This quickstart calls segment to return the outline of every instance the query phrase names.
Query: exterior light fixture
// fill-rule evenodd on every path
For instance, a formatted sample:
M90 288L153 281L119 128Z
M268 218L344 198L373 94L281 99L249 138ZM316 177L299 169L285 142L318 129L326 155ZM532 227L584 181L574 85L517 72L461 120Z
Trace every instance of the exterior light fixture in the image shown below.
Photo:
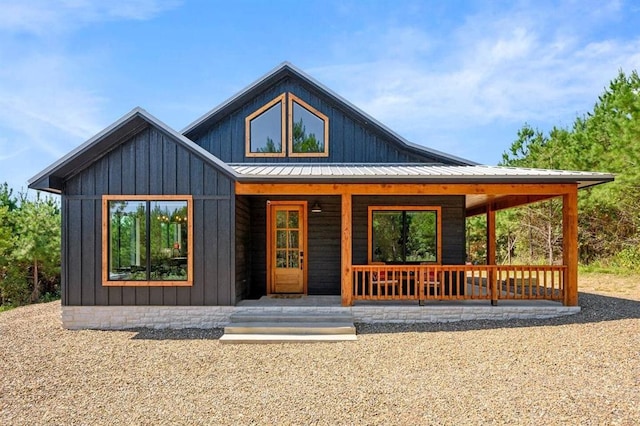
M314 213L321 213L322 211L322 209L319 203L317 202L315 202L311 208L311 212Z

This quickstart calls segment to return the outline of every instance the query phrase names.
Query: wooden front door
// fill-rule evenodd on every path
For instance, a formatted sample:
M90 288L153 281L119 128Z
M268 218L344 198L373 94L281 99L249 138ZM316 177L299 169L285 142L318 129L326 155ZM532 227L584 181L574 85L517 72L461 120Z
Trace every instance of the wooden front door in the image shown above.
M268 245L269 269L268 274L270 281L268 287L271 293L287 293L306 294L306 267L307 263L306 254L306 202L271 202L267 205L269 210L268 231L269 238Z

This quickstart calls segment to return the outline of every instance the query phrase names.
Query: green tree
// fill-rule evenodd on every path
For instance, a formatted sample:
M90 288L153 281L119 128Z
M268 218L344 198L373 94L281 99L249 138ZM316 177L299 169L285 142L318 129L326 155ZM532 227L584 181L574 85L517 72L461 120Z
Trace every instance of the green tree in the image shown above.
M267 136L267 140L265 146L257 149L257 152L262 153L276 153L281 152L281 149L277 147L276 146L272 138L268 137Z
M611 172L616 174L616 182L580 191L579 196L579 244L580 260L584 263L601 262L618 264L622 266L639 268L640 256L640 190L640 79L636 70L628 75L620 71L596 102L592 112L576 119L572 127L568 129L554 128L546 135L526 124L518 133L518 138L503 156L502 165L524 167L532 167ZM520 237L525 237L527 229L529 234L529 257L553 259L559 255L558 249L561 218L559 200L553 200L547 203L537 203L522 209L516 209L512 219L521 225ZM519 256L526 252L523 246L524 238L520 238L517 250Z
M321 144L317 139L316 135L313 133L307 135L306 130L302 118L293 124L293 151L296 153L313 153L322 152Z
M22 265L25 281L30 274L31 288L30 302L38 302L41 296L42 281L48 282L55 281L60 273L60 211L58 203L51 197L42 197L37 192L35 200L29 200L24 194L21 198L20 207L15 212L15 230L18 237L14 239L15 245L12 256L16 264Z

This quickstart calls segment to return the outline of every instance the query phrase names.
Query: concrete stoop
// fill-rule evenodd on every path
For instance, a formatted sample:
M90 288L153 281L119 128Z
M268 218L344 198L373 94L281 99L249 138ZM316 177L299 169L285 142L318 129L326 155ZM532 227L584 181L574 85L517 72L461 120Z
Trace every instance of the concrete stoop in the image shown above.
M230 322L224 329L224 334L219 341L223 343L275 343L298 342L329 342L352 341L357 340L353 318L352 314L338 313L315 313L302 315L298 312L267 312L261 311L256 313L248 312L242 312L231 314Z

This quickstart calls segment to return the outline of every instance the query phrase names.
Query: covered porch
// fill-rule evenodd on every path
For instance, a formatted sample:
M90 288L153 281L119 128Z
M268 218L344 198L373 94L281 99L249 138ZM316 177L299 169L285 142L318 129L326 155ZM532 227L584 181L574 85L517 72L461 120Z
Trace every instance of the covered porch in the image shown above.
M578 232L577 209L577 192L579 188L606 181L608 177L574 172L557 172L535 177L518 169L488 168L484 166L455 168L459 175L435 178L424 171L435 166L424 166L418 175L403 175L398 167L387 168L385 176L369 177L365 184L361 175L353 173L353 166L348 170L323 166L307 166L309 176L292 175L295 166L247 167L236 168L246 179L237 180L235 189L238 196L289 197L293 198L323 196L340 197L340 302L343 307L387 301L420 304L436 301L485 303L498 306L501 301L542 301L558 302L565 306L577 306ZM354 219L354 212L361 210L361 200L354 209L354 198L359 200L364 197L416 197L462 197L464 217L481 214L486 216L487 250L487 263L483 265L466 265L464 259L451 263L444 261L416 263L394 264L366 261L354 261L354 248L361 244L354 240L362 239L363 224ZM496 211L556 197L562 198L563 250L562 265L497 265L495 223ZM497 169L500 176L485 173ZM464 234L464 226L458 230ZM443 237L439 229L438 238ZM440 251L444 244L438 244Z

